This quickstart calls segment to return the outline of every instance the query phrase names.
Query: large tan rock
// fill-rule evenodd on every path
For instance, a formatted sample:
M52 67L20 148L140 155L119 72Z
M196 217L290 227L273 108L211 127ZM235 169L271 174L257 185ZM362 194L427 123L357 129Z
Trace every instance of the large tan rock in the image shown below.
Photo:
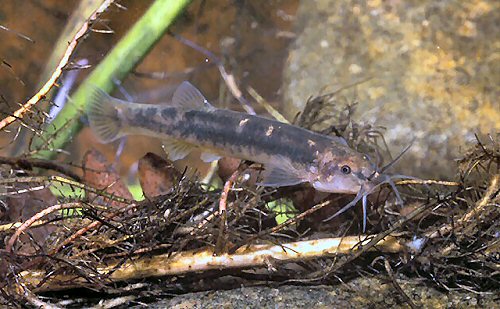
M454 161L465 145L473 141L475 133L483 134L500 132L500 104L498 100L500 76L500 55L499 51L500 15L499 2L495 1L382 1L374 0L365 2L329 0L302 1L297 16L296 26L298 37L290 52L285 74L285 110L290 118L301 109L309 96L331 91L368 77L372 79L341 93L350 100L359 102L356 118L366 122L371 122L387 127L385 136L394 155L416 138L414 144L397 169L405 173L425 177L452 177L456 171Z

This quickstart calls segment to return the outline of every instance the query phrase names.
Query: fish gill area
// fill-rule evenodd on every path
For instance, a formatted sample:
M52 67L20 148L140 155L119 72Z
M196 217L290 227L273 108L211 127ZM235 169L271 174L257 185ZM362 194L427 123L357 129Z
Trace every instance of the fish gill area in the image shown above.
M250 0L80 0L62 1L52 0L0 1L0 307L42 308L306 308L496 308L500 300L500 44L500 3L489 0L458 1ZM185 158L171 163L157 138L132 135L109 144L101 144L88 125L85 112L89 87L97 87L125 101L168 105L178 85L187 80L198 87L214 106L268 117L327 135L342 137L351 148L368 155L376 165L401 178L394 180L394 186L384 185L367 197L366 228L361 202L330 221L323 221L353 200L354 195L318 192L307 184L276 188L259 186L260 164L226 157L210 164L200 160L200 151L194 151Z

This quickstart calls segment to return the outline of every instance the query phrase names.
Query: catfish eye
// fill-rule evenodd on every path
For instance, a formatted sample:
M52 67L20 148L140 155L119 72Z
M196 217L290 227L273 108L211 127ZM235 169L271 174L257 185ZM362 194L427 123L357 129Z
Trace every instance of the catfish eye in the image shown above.
M351 168L347 165L345 165L341 167L341 171L343 174L347 174L346 175L351 173Z

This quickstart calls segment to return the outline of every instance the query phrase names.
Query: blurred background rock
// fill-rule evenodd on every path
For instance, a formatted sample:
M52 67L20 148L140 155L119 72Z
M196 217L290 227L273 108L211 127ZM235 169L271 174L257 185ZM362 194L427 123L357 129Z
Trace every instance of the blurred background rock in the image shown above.
M475 133L483 137L489 133L494 135L500 133L500 104L498 100L500 92L500 3L496 1L388 1L372 0L368 1L318 0L314 1L302 1L298 10L294 27L298 35L290 50L285 71L283 109L289 117L301 109L309 96L320 93L326 93L356 82L371 78L367 81L340 93L348 99L359 103L355 118L386 127L385 138L394 156L415 138L415 141L408 154L403 157L397 169L402 173L422 177L453 177L456 171L454 161L465 145L475 141Z

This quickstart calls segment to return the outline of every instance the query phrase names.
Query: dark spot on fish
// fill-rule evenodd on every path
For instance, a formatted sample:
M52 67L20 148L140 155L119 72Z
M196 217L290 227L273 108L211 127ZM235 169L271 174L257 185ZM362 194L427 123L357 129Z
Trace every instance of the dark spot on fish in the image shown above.
M129 113L128 113L130 118L128 122L133 126L149 129L153 131L162 131L162 123L158 121L158 118L156 117L158 110L155 106L142 109L131 109Z
M325 167L321 172L326 176L334 176L336 173L337 175L338 167L336 164L332 163L328 163Z
M171 120L176 118L177 116L177 110L174 108L165 108L161 110L161 117L166 120Z
M143 116L148 118L152 118L156 115L157 111L157 109L153 107L149 108L148 108L142 111Z
M145 112L144 114L143 111L137 111L131 114L132 118L132 120L131 122L138 126L144 126L148 124L150 118L145 116Z

